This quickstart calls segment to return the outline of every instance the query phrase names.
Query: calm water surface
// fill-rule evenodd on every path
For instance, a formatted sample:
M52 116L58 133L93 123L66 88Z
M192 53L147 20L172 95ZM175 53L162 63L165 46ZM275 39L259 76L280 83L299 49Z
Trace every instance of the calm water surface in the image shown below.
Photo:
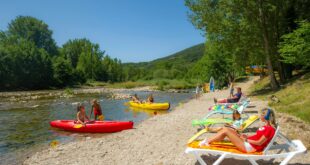
M43 148L49 147L49 142L56 140L61 143L65 143L74 140L82 139L86 137L101 137L105 134L82 134L67 132L50 128L49 121L60 119L74 119L76 115L76 104L79 102L83 102L86 107L87 115L90 111L90 105L89 101L94 98L99 99L105 118L108 120L113 120L134 121L135 125L152 116L168 113L181 102L184 102L192 97L193 93L175 93L155 92L153 95L156 102L165 102L169 101L171 104L171 109L167 112L138 109L133 109L123 105L129 100L109 100L106 94L81 96L70 98L66 98L46 100L42 100L18 103L0 103L0 107L4 105L8 106L12 105L13 108L7 107L0 109L0 164L20 164L26 157ZM140 98L145 98L150 93L144 92L137 92ZM18 104L19 108L16 108L16 104Z

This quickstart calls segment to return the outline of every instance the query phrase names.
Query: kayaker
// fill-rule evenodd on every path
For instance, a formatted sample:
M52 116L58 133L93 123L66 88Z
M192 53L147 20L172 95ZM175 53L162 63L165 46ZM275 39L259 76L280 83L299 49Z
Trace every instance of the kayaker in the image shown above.
M154 98L152 94L150 94L147 99L146 102L147 103L151 104L154 103Z
M89 119L85 112L85 106L83 104L79 103L77 107L77 116L76 116L77 118L76 123L83 124L85 127L86 121L89 121Z
M94 113L94 120L95 120L99 119L97 120L102 121L104 120L104 115L103 117L102 110L100 104L99 105L96 99L94 99L91 101L92 109L91 107L90 118L92 114L93 111Z
M242 95L242 92L240 87L236 87L237 91L238 92L234 95L233 96L232 98L222 99L218 100L215 98L214 97L214 101L215 105L217 103L235 103L239 101Z
M261 110L261 114L260 118L263 123L264 121L264 126L260 127L256 132L256 134L249 136L245 134L240 135L231 129L225 127L215 135L212 137L208 139L203 140L199 145L202 146L208 146L213 142L218 142L222 141L226 138L228 138L240 151L248 153L255 152L260 152L264 150L264 149L272 139L275 133L276 124L275 119L275 114L273 110L268 108L265 108Z
M134 94L131 98L131 99L133 102L141 104L141 102L137 95L138 94Z
M223 126L230 128L235 131L237 132L242 129L243 119L242 121L241 114L237 111L239 110L234 110L232 116L233 122L231 123L227 123ZM222 127L216 128L208 127L208 129L207 127L208 131L213 132L218 132L224 128Z

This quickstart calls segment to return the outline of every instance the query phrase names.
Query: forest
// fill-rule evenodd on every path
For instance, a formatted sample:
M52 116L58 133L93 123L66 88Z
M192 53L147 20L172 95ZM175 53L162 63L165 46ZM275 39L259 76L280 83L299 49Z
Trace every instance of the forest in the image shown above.
M219 86L223 86L237 77L244 74L246 66L253 65L267 66L271 88L275 90L283 83L291 78L294 70L298 70L309 71L310 63L310 26L309 22L310 14L309 5L310 7L310 1L304 0L233 0L229 1L225 0L185 0L185 4L190 10L188 15L193 25L202 31L206 37L205 48L205 54L191 69L187 75L188 78L208 79L211 75L215 78Z
M97 81L116 82L123 80L123 74L121 61L118 59L113 59L102 50L101 50L99 45L85 38L77 39L73 39L68 41L59 48L52 37L53 32L46 23L33 17L27 16L19 16L10 22L6 31L0 31L0 90L21 90L36 89L59 88L78 84L82 84L89 80Z

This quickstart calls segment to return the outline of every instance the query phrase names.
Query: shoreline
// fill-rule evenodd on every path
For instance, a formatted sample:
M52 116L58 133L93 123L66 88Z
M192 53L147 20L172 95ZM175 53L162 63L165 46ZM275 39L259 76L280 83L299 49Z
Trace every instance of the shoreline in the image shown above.
M148 119L135 126L135 129L127 130L117 133L109 134L105 137L93 139L87 139L84 141L74 141L66 144L62 144L54 148L49 148L33 154L30 158L25 160L23 164L27 165L46 164L193 164L197 163L193 155L184 154L187 140L196 132L197 128L191 126L191 120L200 118L208 112L207 108L213 104L213 97L222 98L229 94L227 90L202 95L199 99L190 99L189 101L174 108L174 110L168 114L155 116ZM291 122L286 121L288 118L284 115L277 113L282 132L286 135L291 129ZM310 163L310 155L308 152L306 156L296 156L290 163ZM248 111L258 110L267 105L267 101L255 100L251 104L255 106ZM232 159L225 159L222 164L248 164L245 161ZM253 81L253 79L248 82L238 84L246 91ZM299 136L302 141L308 140L307 133ZM204 157L210 164L214 159L213 157ZM293 130L297 133L303 131L298 127ZM293 117L289 116L291 121L298 120ZM270 164L270 162L263 162L263 164ZM308 124L306 127L310 128Z
M143 92L157 92L160 90L157 90L155 86L147 86L131 88L115 88L103 87L97 86L99 87L93 87L71 88L60 89L48 90L40 90L18 91L10 91L0 92L0 96L1 102L10 101L30 101L35 100L48 99L65 98L88 94L100 94L105 93L109 94L112 99L128 99L128 96L122 96L121 94L125 92L130 92L134 91ZM189 93L190 89L185 90L183 89L169 89L164 91L164 92L175 93Z

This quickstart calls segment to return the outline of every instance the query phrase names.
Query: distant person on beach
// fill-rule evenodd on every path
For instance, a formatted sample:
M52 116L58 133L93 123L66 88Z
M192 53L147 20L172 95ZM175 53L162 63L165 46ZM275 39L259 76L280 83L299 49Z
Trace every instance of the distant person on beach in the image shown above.
M85 106L83 104L79 103L77 107L77 111L76 122L77 123L85 125L87 120L88 122L89 120L89 119L85 112Z
M201 85L197 84L195 92L195 98L198 99L200 95L200 86Z
M147 98L146 103L150 104L154 103L154 98L152 94L150 94Z
M141 102L138 96L136 95L138 94L134 94L131 98L131 102L132 100L133 102L141 104Z
M234 110L232 115L233 121L232 123L226 123L224 126L233 130L237 132L242 129L243 119L242 121L241 114L237 111L239 110ZM218 132L223 129L223 127L215 128L210 127L206 129L208 129L208 131L213 132Z
M274 111L271 109L265 108L261 110L260 121L264 122L264 126L260 127L256 132L256 134L249 136L245 134L240 134L242 135L237 134L236 132L229 128L225 127L212 137L208 139L207 138L200 142L199 146L208 146L214 142L218 142L222 141L226 138L227 138L241 151L246 153L259 152L263 151L264 149L269 143L272 139L275 133L276 124Z
M234 97L230 98L217 100L218 99L214 98L214 103L235 103L239 101L242 95L242 92L240 87L236 87L237 91L237 93L232 96Z
M104 119L104 115L103 117L102 110L100 104L99 105L96 99L94 99L91 101L92 109L91 107L90 118L92 114L93 111L94 113L94 120L96 120L103 121Z

